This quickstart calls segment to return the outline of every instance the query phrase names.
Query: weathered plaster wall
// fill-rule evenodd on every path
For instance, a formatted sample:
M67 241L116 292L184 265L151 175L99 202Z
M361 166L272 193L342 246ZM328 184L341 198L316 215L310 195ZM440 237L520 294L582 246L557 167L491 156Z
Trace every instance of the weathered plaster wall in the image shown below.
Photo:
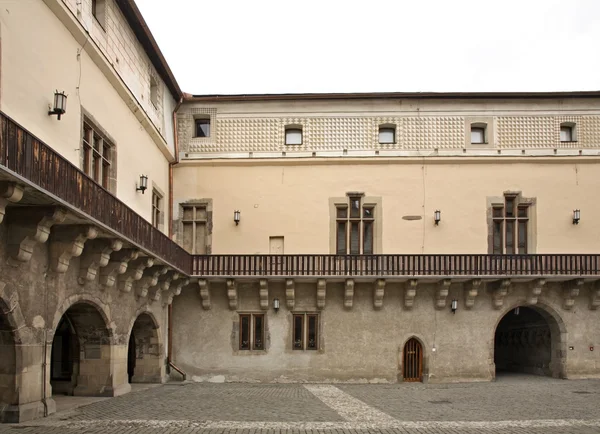
M134 113L141 109L133 102L124 100L91 56L93 41L79 43L43 1L12 2L0 11L2 47L2 91L1 110L50 146L77 167L83 168L82 146L83 128L83 109L115 141L117 174L115 194L143 217L150 220L152 215L151 194L141 194L135 190L141 174L149 176L149 187L153 183L164 192L168 192L169 181L168 160ZM48 116L49 105L53 104L54 90L65 91L68 96L66 112L59 122L55 116ZM166 205L163 211L168 214ZM164 224L163 231L169 228ZM115 75L114 80L121 80Z
M292 351L291 314L285 303L285 292L282 284L270 283L268 297L281 299L281 309L276 314L271 307L266 312L259 309L258 283L238 284L239 303L236 311L229 310L224 284L211 284L211 310L203 310L197 291L190 286L174 302L174 361L196 381L222 380L227 381L348 381L395 382L402 376L401 351L406 341L414 335L424 344L425 379L432 382L487 381L495 377L494 354L494 336L496 327L501 318L516 306L527 304L527 284L514 284L501 309L493 309L491 301L491 284L479 294L471 311L464 308L463 284L452 284L446 309L434 310L434 288L433 284L419 285L413 308L409 311L403 304L404 291L401 283L386 284L382 310L374 311L372 283L356 283L353 308L348 310L343 307L343 283L331 283L327 285L326 305L323 311L317 311L315 283L297 283L296 288L296 305L294 312L321 312L321 348L317 351ZM571 312L563 309L560 283L548 283L537 306L555 315L564 333L554 336L562 344L552 349L567 361L565 371L568 378L600 377L599 352L588 348L600 344L600 331L595 327L598 312L588 309L588 288L582 289ZM267 330L266 351L238 351L237 330L238 312L265 312ZM449 303L452 298L458 299L459 307L455 315L450 312Z
M366 196L381 198L381 206L375 209L376 225L381 225L382 249L374 253L488 253L488 218L490 198L501 198L506 191L521 192L524 197L536 199L530 213L530 228L529 253L596 253L600 242L600 203L590 200L590 192L600 188L598 173L600 162L590 157L559 158L541 161L536 159L503 159L499 157L469 161L450 159L431 160L413 159L365 160L253 161L246 163L217 160L180 164L174 171L174 208L177 214L179 204L194 198L212 199L212 232L211 241L213 254L269 253L269 236L284 236L285 253L323 254L330 253L330 223L333 218L329 204L330 197L342 197L348 192L364 192ZM581 209L580 225L572 225L573 209ZM233 210L241 210L241 221L237 227L233 221ZM441 210L440 226L434 226L433 215L436 209ZM421 220L404 220L402 216L419 216Z

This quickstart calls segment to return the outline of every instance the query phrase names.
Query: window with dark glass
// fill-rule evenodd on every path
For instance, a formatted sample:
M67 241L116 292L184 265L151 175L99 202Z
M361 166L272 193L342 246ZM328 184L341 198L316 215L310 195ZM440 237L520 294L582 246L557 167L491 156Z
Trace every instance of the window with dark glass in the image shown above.
M210 137L210 119L208 118L203 118L199 119L195 119L195 137Z
M292 348L295 350L318 350L319 346L319 337L318 314L302 313L293 315L293 337Z
M157 228L159 228L161 224L162 204L162 197L157 191L153 189L152 196L152 225Z
M349 254L373 254L374 205L362 203L362 196L349 197L349 204L340 204L336 205L336 253L340 255Z
M239 314L239 350L265 350L265 329L264 314Z
M109 189L112 158L113 145L100 133L99 128L95 127L90 121L84 120L84 130L82 147L83 149L83 171L95 181L107 189Z
M528 251L527 241L529 216L529 203L518 203L518 197L513 195L506 195L504 204L495 204L492 208L492 222L493 254L526 254Z

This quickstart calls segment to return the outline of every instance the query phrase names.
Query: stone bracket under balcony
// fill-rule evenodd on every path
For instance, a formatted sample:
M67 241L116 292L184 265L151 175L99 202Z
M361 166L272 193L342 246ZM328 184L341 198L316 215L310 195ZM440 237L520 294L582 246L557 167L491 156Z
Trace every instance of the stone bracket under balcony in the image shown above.
M88 225L56 225L52 230L51 238L49 244L50 264L50 268L57 273L65 273L68 269L70 262L72 258L80 256L84 250L85 245L88 240L93 240L98 236L98 231L94 226Z
M139 251L135 249L121 249L123 250L116 251L111 254L108 264L100 269L100 276L99 281L106 289L114 286L118 276L124 274L127 270L130 261L137 259L139 255Z
M2 223L4 219L6 212L6 208L9 203L17 203L23 198L24 188L15 182L2 181L0 184L0 223Z
M106 267L109 263L112 252L120 251L123 245L122 241L118 239L94 239L86 242L85 248L81 257L80 264L80 270L78 279L78 283L83 285L87 282L95 280L101 268Z

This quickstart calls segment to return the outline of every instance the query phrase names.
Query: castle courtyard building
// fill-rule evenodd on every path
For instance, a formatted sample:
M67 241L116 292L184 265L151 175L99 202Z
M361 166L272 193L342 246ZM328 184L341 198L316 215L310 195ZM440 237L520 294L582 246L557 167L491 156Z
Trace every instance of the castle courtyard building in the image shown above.
M156 383L183 379L218 382L436 382L491 381L504 371L568 379L600 377L600 205L593 194L600 188L600 92L526 93L433 93L194 95L183 93L133 0L36 0L7 3L0 11L0 422L19 422L53 414L56 395L115 396L130 392L132 382Z

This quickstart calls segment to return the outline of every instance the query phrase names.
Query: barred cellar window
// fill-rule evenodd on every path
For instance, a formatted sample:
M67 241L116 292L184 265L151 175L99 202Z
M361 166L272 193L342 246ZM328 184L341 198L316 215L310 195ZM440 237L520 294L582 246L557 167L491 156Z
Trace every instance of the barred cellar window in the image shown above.
M292 348L295 350L316 350L319 348L318 337L318 314L308 313L297 313L293 315L293 337Z
M265 350L265 331L264 314L247 313L247 314L239 314L239 350Z

